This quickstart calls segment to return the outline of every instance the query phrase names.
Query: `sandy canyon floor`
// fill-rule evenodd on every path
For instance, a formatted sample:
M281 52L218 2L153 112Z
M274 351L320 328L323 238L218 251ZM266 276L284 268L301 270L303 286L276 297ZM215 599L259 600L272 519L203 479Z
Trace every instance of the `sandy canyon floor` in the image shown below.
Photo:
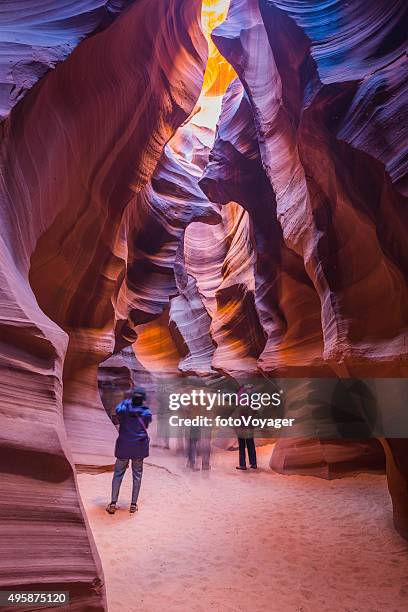
M128 511L131 481L129 469L122 484L120 508L113 517L104 512L110 491L111 473L78 475L79 487L103 564L110 612L157 612L164 610L171 612L240 612L402 612L408 610L408 547L392 528L391 505L384 476L364 475L327 482L318 478L276 475L267 468L271 449L263 446L259 453L260 470L243 472L235 470L238 453L225 451L214 454L211 472L187 472L180 458L155 448L146 462L139 502L139 512L131 516Z

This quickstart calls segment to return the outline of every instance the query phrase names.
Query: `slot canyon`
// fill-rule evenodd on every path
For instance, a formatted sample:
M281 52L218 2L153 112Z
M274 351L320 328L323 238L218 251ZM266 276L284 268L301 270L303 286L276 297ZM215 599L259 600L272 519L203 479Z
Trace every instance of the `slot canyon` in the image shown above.
M167 379L215 388L222 382L238 386L252 377L279 385L283 392L286 413L305 423L322 408L322 389L334 382L345 403L374 398L380 414L396 423L406 412L408 360L407 53L408 8L404 0L96 0L0 2L0 168L0 343L1 589L70 591L70 611L155 611L167 604L155 599L154 576L148 602L109 603L104 580L118 535L104 508L108 498L117 432L110 416L131 387L144 386L153 415L151 430L152 451L143 484L157 502L150 520L177 520L179 503L193 517L194 481L178 465L182 440L169 438L157 414ZM408 594L408 426L395 425L401 433L352 436L284 436L257 440L261 468L255 489L244 492L249 474L228 473L237 452L233 438L219 438L213 448L214 468L201 486L208 499L232 488L225 508L232 530L240 505L262 525L262 533L274 532L280 519L283 551L286 514L315 523L309 538L318 540L321 516L349 505L351 513L364 513L355 529L385 540L374 540L378 562L404 549L397 565L400 599L389 604L315 604L303 587L302 602L256 603L253 609L278 612L406 610ZM208 600L204 589L200 608L193 590L185 602L168 604L168 610L247 610L249 605ZM149 575L149 534L141 528L134 541L142 548L143 568L130 556L120 562ZM334 548L347 550L347 527L332 523ZM281 513L271 520L256 507L258 493L264 508L279 506ZM112 537L112 552L99 537L97 529ZM315 507L298 510L312 490ZM259 552L265 566L273 555L273 548ZM132 531L144 520L142 510L132 520ZM207 510L217 516L216 496ZM121 523L121 538L133 537ZM199 568L209 564L204 551Z

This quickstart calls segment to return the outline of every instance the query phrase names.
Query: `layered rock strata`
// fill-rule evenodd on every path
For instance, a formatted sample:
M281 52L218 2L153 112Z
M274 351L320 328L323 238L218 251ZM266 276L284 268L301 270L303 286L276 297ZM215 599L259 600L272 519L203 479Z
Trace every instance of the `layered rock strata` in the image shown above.
M46 72L53 69L60 62L67 58L80 41L92 33L107 27L133 0L76 0L66 3L56 3L51 0L24 0L20 2L3 2L0 7L0 22L2 26L2 39L0 43L0 118L5 118L13 107Z
M175 0L165 3L142 0L129 6L109 27L80 43L70 55L25 95L1 126L1 332L1 367L2 493L1 497L2 539L8 542L8 554L2 561L2 588L53 589L70 590L73 610L105 610L102 570L77 493L71 450L84 455L80 462L92 461L114 432L98 397L96 379L98 364L113 351L115 317L113 304L119 277L126 271L120 235L124 211L150 180L166 142L191 112L201 89L207 51L200 25L200 3ZM20 538L24 537L25 553L21 554ZM36 517L31 527L26 516ZM64 420L72 442L67 438Z
M260 315L268 340L258 365L265 370L279 366L304 361L304 374L316 376L315 366L320 360L324 369L346 377L401 377L407 374L407 261L403 245L406 240L406 158L400 145L407 65L402 36L405 9L402 2L376 4L351 2L346 6L334 0L324 5L310 1L303 6L287 1L232 0L226 21L213 32L213 41L236 71L250 103L261 162L273 194L276 218L284 249L292 262L298 261L303 283L290 293L285 271L277 276L291 298L283 309L282 328L289 341L283 353L276 315L268 320L268 312L274 312L279 301L275 294L266 309L258 299ZM408 513L400 511L407 500L407 474L404 466L403 441L399 444L384 442L387 452L389 483L398 517L396 523L401 533L407 533L406 524ZM240 172L236 170L237 160L223 143L224 152L215 146L206 174L216 190L235 181ZM296 309L304 294L303 287L308 289L310 299L305 322ZM220 155L228 158L233 171L225 182L225 168L219 169ZM314 335L315 361L306 352ZM301 464L302 445L297 444L299 452L293 465ZM271 250L272 258L281 264L281 254ZM274 287L273 279L268 279L265 287ZM280 465L284 454L280 443ZM218 131L222 140L222 120ZM313 321L315 333L309 333Z

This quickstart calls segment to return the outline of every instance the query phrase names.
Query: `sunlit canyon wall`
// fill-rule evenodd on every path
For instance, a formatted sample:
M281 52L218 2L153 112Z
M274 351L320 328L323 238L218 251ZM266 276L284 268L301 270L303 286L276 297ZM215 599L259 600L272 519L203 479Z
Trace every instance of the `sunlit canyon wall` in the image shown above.
M216 141L200 185L211 199L221 203L234 198L249 212L256 255L255 304L266 342L256 364L262 372L277 376L310 376L288 400L313 409L313 377L336 376L360 378L407 377L407 267L406 152L404 156L403 110L406 99L407 58L404 49L403 21L407 9L402 2L341 2L315 3L232 1L227 20L212 33L215 44L237 72L240 83L233 83L225 98ZM292 441L278 443L270 464L275 469L319 465L359 453L337 445ZM394 521L401 534L408 535L407 448L405 440L382 440L386 455L390 490L394 503Z
M172 144L203 170L199 185L210 201L221 205L219 224L189 224L174 267L176 290L157 320L140 326L134 347L137 357L151 371L211 376L221 373L239 380L243 374L256 373L284 381L292 377L304 378L296 386L288 385L287 402L301 417L316 408L316 378L405 378L407 373L406 157L403 151L407 63L403 43L404 4L379 2L325 3L260 2L245 0L231 2L227 19L211 33L213 42L237 73L222 80L225 94L213 145L205 138L198 117L179 130ZM328 477L354 470L380 466L385 449L390 489L394 503L394 520L401 534L407 535L407 462L405 440L381 440L383 451L378 440L334 441L288 439L277 442L270 467L283 473L309 473ZM403 404L404 385L397 387Z
M145 0L136 2L78 2L62 5L60 14L54 3L29 3L14 10L25 11L25 33L19 13L14 16L20 25L9 35L26 43L10 44L10 64L15 63L2 90L4 120L1 126L1 368L1 536L9 551L1 560L2 587L24 586L28 589L63 587L71 592L73 610L101 610L106 608L101 565L77 494L73 456L83 450L78 462L88 465L113 442L115 432L100 402L96 377L98 364L113 352L115 320L113 301L119 294L129 258L129 277L133 265L137 266L139 246L127 249L131 234L142 239L137 223L146 223L152 234L144 243L148 257L166 241L166 221L161 218L155 226L155 214L162 189L155 192L151 179L167 141L193 109L201 89L207 56L207 45L201 29L201 3L181 0L159 1ZM203 196L180 223L211 217L213 208ZM64 58L26 93L22 88L31 86L54 61ZM12 23L13 6L7 4L3 17ZM20 70L32 72L19 84ZM58 50L51 47L56 38L62 39ZM74 48L80 38L91 35Z
M138 338L133 345L138 358L149 371L210 376L222 374L238 379L252 372L280 380L293 413L303 417L316 408L317 378L404 378L407 374L407 267L406 158L403 152L407 62L403 45L404 3L331 2L327 4L243 1L231 1L227 19L211 33L213 42L237 73L221 80L225 94L213 145L205 136L198 115L179 131L171 144L203 170L199 185L210 201L221 205L219 224L189 224L174 266L176 289L158 319L138 327ZM270 467L283 473L307 473L327 477L381 465L385 453L396 527L407 536L407 451L404 439L377 440L334 441L285 439L277 441ZM407 389L402 384L397 387L401 406ZM292 376L302 378L297 384L284 385ZM386 411L387 397L381 398Z
M154 393L154 377L166 373L213 378L222 375L238 380L250 373L279 378L304 377L304 382L287 397L307 411L312 403L314 377L407 377L407 264L406 159L403 155L406 58L403 52L404 2L276 2L249 0L204 3L203 22L209 50L201 27L201 3L191 0L77 1L61 8L34 1L26 20L24 2L3 12L9 24L6 62L0 74L1 129L1 377L2 535L9 543L9 557L1 559L3 587L61 585L71 591L74 609L105 609L103 575L76 489L74 463L82 469L100 469L111 452L115 433L99 398L97 370L105 407L112 407L132 384L143 384ZM366 452L379 452L374 443L330 444L316 440L277 442L270 466L285 473L302 469L328 476L336 463L359 461ZM408 536L408 454L405 440L383 440L396 529ZM223 95L216 133L213 123ZM17 543L24 535L25 552Z

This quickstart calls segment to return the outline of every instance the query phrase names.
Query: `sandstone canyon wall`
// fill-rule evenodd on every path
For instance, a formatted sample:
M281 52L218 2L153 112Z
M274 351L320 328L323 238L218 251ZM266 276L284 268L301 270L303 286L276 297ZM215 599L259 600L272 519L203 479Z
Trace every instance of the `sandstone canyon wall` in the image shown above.
M407 356L407 267L406 148L406 130L401 123L406 102L407 63L403 32L407 9L402 2L309 2L232 0L226 21L213 32L213 39L224 57L232 64L246 93L227 92L214 146L201 185L211 200L224 203L233 197L250 211L256 255L257 286L254 298L267 342L257 361L260 370L271 376L308 376L297 389L287 385L287 400L312 410L318 376L398 378L401 411L406 394ZM408 499L405 440L383 440L396 526L406 537ZM315 442L279 441L271 464L276 470L292 463L295 470L309 462L317 466L339 460L331 444L317 451ZM262 207L260 224L256 206Z
M74 609L105 609L103 576L77 493L74 467L97 470L104 467L116 433L101 404L97 386L98 365L102 400L109 411L131 385L143 383L154 396L155 376L197 376L206 381L224 377L239 382L250 374L281 381L292 409L305 416L316 408L316 381L327 378L407 378L407 258L406 157L403 152L407 60L403 47L404 3L365 0L314 2L231 0L227 19L214 31L206 73L207 48L200 24L201 3L192 0L76 1L59 13L55 7L44 16L44 3L31 3L32 21L19 26L20 42L11 38L11 69L1 71L1 179L0 288L1 374L2 536L9 544L9 556L2 559L3 588L51 586L70 588ZM347 443L281 439L276 446L270 465L283 473L305 469L328 477L335 471L383 460L376 441ZM383 440L395 523L401 534L408 536L408 453L405 439ZM216 132L207 115L224 95ZM5 12L12 25L16 15L7 3ZM16 543L24 531L24 553ZM24 519L35 516L34 527Z
M6 117L12 108L44 74L68 57L78 43L88 35L106 27L134 0L76 0L66 3L56 3L51 0L24 0L18 3L11 1L2 2L0 8L0 21L2 28L2 39L0 43L1 58L0 63L0 118Z
M170 318L148 324L135 346L152 369L212 376L215 371L239 381L252 373L279 380L292 414L302 419L322 408L323 379L357 379L339 389L344 401L366 403L372 392L361 379L393 378L401 412L406 394L407 348L406 173L406 157L402 143L406 134L403 127L407 64L403 43L404 3L398 2L305 3L232 0L226 20L212 34L213 42L238 75L225 94L213 146L182 141L184 150L203 169L200 186L210 200L222 206L220 222L210 225L192 222L187 228L176 262L176 295L170 295ZM310 473L327 477L366 468L381 469L385 457L377 440L313 440L280 439L271 460L272 468L285 473ZM408 499L405 441L383 440L396 525L405 536ZM382 410L387 410L388 396L379 392Z
M201 2L174 0L165 3L142 0L131 4L113 22L79 44L66 60L44 76L16 105L1 126L1 367L2 541L8 541L8 554L2 558L2 587L63 588L71 591L71 609L105 609L103 579L100 564L77 493L72 453L81 454L80 463L92 462L115 431L104 413L97 391L96 378L98 364L113 351L115 318L113 302L126 268L126 209L133 206L151 178L166 142L192 111L202 85L207 49L200 22ZM86 28L75 27L80 37L98 26L93 17ZM81 22L81 2L75 24ZM39 77L35 69L29 86ZM27 522L26 516L35 517L34 523Z
M406 393L407 355L407 267L406 157L402 143L406 137L403 125L407 65L403 42L404 4L353 2L305 3L232 0L226 21L213 32L213 42L239 75L226 92L208 165L209 146L194 145L190 158L200 149L198 164L204 171L199 185L211 201L222 205L220 222L209 225L192 222L185 231L176 266L176 296L170 295L170 319L150 324L155 343L144 342L144 358L182 372L211 376L215 371L239 380L252 372L280 380L292 413L303 418L321 408L322 379L357 379L339 390L347 402L366 401L372 392L360 379L393 379L401 411ZM281 440L277 444L270 466L284 473L312 473L328 477L355 469L382 468L383 452L377 440ZM408 501L405 441L383 440L397 528L405 535ZM382 410L387 410L387 396L379 392Z
M232 2L227 20L213 32L214 41L236 70L251 103L262 163L276 198L276 214L286 247L299 256L309 279L308 283L319 299L321 316L322 358L341 374L363 376L406 374L407 268L405 242L407 225L403 182L404 162L394 136L390 135L380 148L377 143L369 143L367 119L358 123L358 110L365 118L369 112L374 115L379 134L387 134L390 126L385 122L398 117L402 95L394 97L385 112L383 98L377 100L380 71L393 60L397 65L394 78L402 87L404 55L401 47L391 50L385 46L386 29L365 12L372 3L329 3L318 12L314 2L307 2L297 15L297 3L273 2L254 2ZM360 36L374 38L380 28L376 43L365 50L363 44L346 59L337 47L347 34L361 31L363 25L371 29ZM394 3L394 15L387 14L387 28L393 28L401 15L401 3ZM261 366L265 371L278 367L262 355ZM333 32L319 25L333 19ZM387 89L387 73L382 79L382 88ZM385 308L388 314L386 319L380 315ZM393 164L399 171L389 172Z

